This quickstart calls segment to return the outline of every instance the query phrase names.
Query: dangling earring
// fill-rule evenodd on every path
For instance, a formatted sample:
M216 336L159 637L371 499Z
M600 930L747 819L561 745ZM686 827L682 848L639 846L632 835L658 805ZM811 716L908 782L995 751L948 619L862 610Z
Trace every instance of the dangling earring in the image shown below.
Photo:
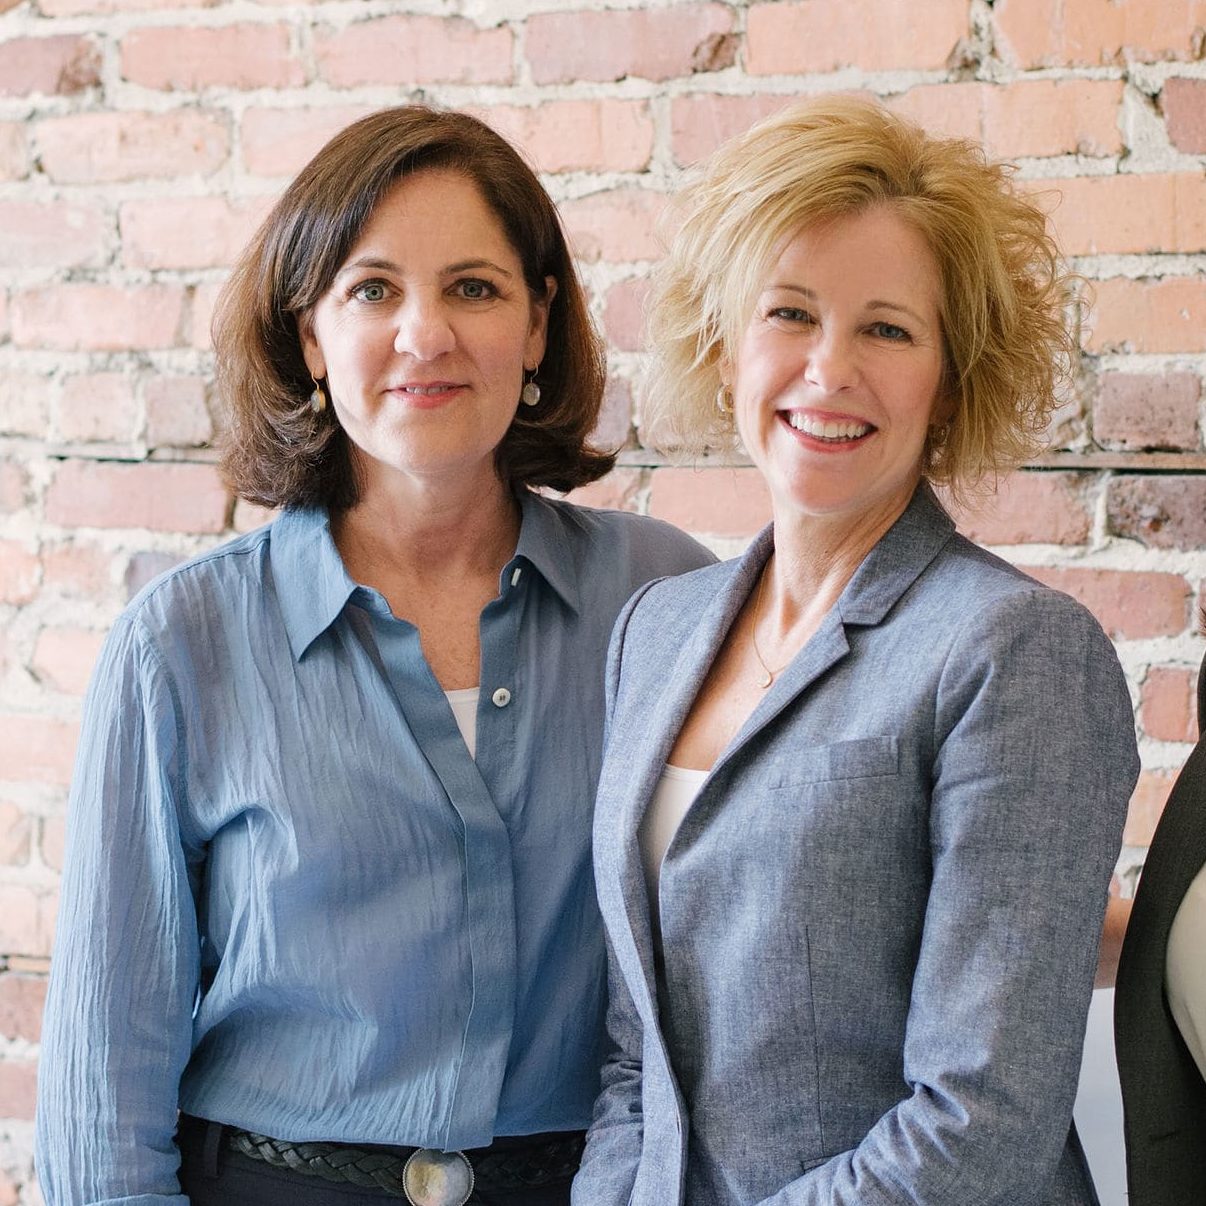
M320 379L312 377L314 388L308 400L309 407L313 414L319 415L326 409L329 399L325 385Z
M535 380L535 375L539 366L532 370L524 370L525 380L521 393L521 402L525 405L531 407L538 405L541 399L541 389Z
M722 384L717 391L715 399L716 408L723 418L728 419L732 417L733 413L733 401L730 388L726 385Z

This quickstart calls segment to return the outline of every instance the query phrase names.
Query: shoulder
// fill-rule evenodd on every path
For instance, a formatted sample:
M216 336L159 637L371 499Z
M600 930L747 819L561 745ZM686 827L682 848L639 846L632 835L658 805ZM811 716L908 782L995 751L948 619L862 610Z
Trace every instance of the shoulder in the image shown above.
M627 571L631 590L655 577L677 575L715 562L715 556L699 542L675 526L660 520L620 510L591 508L562 500L544 499L545 504L552 508L568 536L577 546L585 561L599 561Z

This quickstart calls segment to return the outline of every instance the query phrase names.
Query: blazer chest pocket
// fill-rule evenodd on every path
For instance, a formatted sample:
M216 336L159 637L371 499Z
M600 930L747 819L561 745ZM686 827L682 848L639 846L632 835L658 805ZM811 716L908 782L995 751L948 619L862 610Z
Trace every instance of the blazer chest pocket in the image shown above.
M899 774L899 744L897 736L879 736L851 740L797 750L772 767L767 782L770 788L792 788L835 781L888 777Z

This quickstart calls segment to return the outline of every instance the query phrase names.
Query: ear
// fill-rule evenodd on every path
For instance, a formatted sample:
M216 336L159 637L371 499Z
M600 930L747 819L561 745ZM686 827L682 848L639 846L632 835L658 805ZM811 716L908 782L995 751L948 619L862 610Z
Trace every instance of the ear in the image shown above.
M546 276L544 298L532 299L529 329L525 347L524 366L527 371L532 371L543 361L546 349L549 312L558 288L556 278L552 276Z
M325 358L314 332L312 311L298 316L297 325L303 358L310 374L316 381L326 377Z

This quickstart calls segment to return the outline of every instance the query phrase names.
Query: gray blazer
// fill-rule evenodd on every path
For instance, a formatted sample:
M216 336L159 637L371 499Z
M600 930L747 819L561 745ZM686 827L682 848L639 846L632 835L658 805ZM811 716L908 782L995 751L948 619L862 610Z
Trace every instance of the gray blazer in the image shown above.
M674 740L719 646L772 549L769 528L741 559L644 587L618 619L608 671L609 737L595 821L596 878L612 956L609 1024L614 1045L573 1198L577 1206L725 1206L766 1202L781 1206L1070 1206L1097 1202L1070 1121L1107 888L1138 763L1128 691L1111 644L1087 611L960 537L926 485L862 564L815 636L781 675L710 772L661 864L660 913L666 961L659 993L636 831Z
M1120 956L1115 993L1115 1040L1123 1105L1129 1206L1201 1206L1206 1200L1206 1082L1182 1038L1169 1007L1164 988L1169 935L1186 891L1206 862L1206 737L1200 736L1170 794L1148 852ZM1206 660L1198 678L1198 724L1206 722Z

